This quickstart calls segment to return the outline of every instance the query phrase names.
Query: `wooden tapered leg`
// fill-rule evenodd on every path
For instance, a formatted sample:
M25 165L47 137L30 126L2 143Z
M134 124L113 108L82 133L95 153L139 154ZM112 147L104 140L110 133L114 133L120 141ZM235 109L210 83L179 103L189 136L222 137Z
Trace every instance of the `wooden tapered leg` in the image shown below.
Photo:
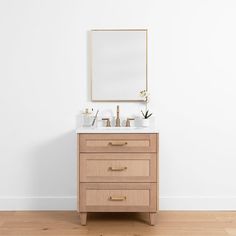
M156 217L157 213L149 213L150 221L150 225L155 225L156 223Z
M86 212L82 212L81 214L80 212L80 221L81 225L86 225L87 221L87 213Z

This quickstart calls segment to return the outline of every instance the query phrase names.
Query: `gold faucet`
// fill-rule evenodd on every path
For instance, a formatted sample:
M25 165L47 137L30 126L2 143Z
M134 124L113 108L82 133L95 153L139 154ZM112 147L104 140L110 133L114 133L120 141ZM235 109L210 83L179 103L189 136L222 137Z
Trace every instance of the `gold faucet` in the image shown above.
M114 126L119 127L120 127L120 122L119 109L119 105L117 105L117 113L116 111L117 115L116 120L116 125Z
M109 118L102 118L103 121L106 121L106 127L111 127L111 123Z
M136 120L133 118L127 118L126 125L126 127L130 127L130 121Z

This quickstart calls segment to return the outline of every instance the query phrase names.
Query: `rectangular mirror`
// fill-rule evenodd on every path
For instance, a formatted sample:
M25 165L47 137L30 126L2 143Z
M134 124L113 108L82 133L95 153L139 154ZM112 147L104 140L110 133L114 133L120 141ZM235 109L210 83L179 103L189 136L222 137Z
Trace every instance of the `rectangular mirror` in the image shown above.
M92 30L90 35L91 49L91 74L92 82L91 80L92 92L92 101L138 101L142 100L139 94L140 90L147 90L147 30L143 29L144 30Z

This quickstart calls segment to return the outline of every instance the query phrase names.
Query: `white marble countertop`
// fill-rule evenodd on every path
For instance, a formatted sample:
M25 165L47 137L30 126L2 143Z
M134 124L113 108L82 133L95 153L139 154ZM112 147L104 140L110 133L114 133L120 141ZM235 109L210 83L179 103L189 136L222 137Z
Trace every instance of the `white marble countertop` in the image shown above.
M159 133L157 129L156 128L148 127L93 127L95 128L89 127L81 127L76 130L76 133Z

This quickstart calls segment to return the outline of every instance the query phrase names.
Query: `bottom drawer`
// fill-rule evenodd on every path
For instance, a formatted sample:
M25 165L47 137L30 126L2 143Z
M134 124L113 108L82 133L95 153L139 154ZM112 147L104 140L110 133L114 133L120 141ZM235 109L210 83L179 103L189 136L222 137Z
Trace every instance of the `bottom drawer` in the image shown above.
M80 212L156 212L157 208L157 202L156 183L140 183L136 184L128 183L123 184L117 183L80 183L80 192L79 207Z

